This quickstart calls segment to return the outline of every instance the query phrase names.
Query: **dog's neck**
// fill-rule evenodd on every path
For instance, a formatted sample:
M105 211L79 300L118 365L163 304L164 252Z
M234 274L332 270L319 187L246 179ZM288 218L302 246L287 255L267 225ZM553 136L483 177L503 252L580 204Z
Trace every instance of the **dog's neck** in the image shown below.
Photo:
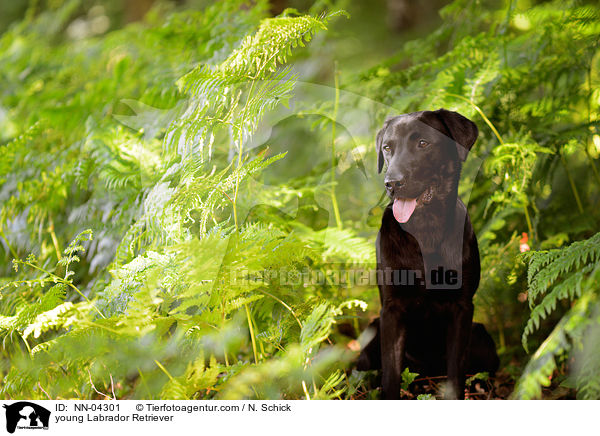
M410 234L418 240L421 245L421 249L425 252L431 252L436 251L444 239L448 237L454 226L457 200L457 195L451 193L443 198L435 198L427 205L418 208L408 222L401 224L402 229Z
M458 195L458 177L452 180L446 179L446 183L435 186L433 199L430 203L416 209L410 220L406 223L400 224L403 230L412 235L419 244L427 270L441 266L445 269L453 269L457 270L461 268L464 224L465 217L460 211Z

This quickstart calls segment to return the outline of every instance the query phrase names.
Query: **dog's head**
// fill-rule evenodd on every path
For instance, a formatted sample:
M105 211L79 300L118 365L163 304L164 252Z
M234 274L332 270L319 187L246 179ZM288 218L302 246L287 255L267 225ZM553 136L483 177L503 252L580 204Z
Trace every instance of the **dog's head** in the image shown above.
M393 210L395 218L402 223L407 222L416 208L428 205L437 197L443 196L457 187L461 166L478 135L478 129L474 123L460 114L443 109L435 111L424 111L401 115L388 119L376 136L376 145L378 156L378 171L381 172L385 162L388 166L385 175L385 185L387 193L394 201Z

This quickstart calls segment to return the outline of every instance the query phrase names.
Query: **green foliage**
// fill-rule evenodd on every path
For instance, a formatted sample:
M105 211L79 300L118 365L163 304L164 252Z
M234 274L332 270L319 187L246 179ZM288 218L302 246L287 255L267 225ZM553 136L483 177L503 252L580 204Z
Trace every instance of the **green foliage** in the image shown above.
M472 376L467 378L464 384L468 387L470 387L473 382L477 380L486 381L489 379L489 374L486 372L482 372L475 374Z
M526 253L525 257L529 259L528 276L529 291L528 296L529 302L532 312L523 334L523 346L527 348L527 336L539 327L540 321L548 316L552 311L556 310L557 302L565 299L573 302L587 292L591 292L595 290L581 286L596 269L600 256L600 232L588 240L575 242L567 248ZM540 302L535 303L539 297L543 297Z
M419 374L417 373L413 373L409 371L409 368L405 368L403 372L402 373L402 380L401 389L408 391L410 384L417 378Z
M218 129L225 127L231 130L232 137L241 157L243 144L254 130L265 112L288 100L294 84L288 75L290 70L277 68L286 63L288 57L297 46L304 46L318 30L326 29L326 24L335 14L331 14L318 18L308 16L293 17L278 17L262 21L257 31L243 40L241 46L232 52L228 58L218 65L200 65L178 81L179 89L191 97L191 101L185 113L169 128L165 137L166 150L176 150L183 155L193 152L200 155L207 154L209 160L212 156L212 146Z
M542 386L549 386L551 378L557 367L557 359L571 352L577 355L577 365L584 369L577 371L575 377L580 396L587 399L598 398L598 382L596 374L588 369L598 364L598 357L589 343L583 348L583 339L585 335L597 336L598 320L596 313L599 301L598 286L600 275L599 261L600 257L600 232L589 239L576 242L566 248L528 253L529 265L528 270L529 300L532 311L523 334L523 346L527 349L527 337L540 327L540 322L556 310L560 301L565 300L570 303L570 307L541 346L537 350L525 369L520 381L515 390L515 396L519 398L535 398L541 395Z
M598 121L600 112L598 96L599 71L600 10L596 4L578 1L530 3L521 1L493 2L455 1L441 10L443 24L427 36L408 42L394 56L364 72L348 86L354 90L367 89L370 97L388 104L398 113L443 107L465 114L479 125L480 135L466 163L460 192L468 197L470 215L479 239L482 258L482 280L476 298L476 316L494 329L504 361L523 358L515 340L521 328L523 345L535 333L534 341L541 346L531 359L515 391L515 398L540 397L543 386L551 387L549 377L560 380L568 375L575 377L579 395L592 398L594 378L590 374L600 358L581 346L580 336L592 328L597 285L590 279L596 274L598 237L591 235L597 232L600 219L596 205L599 197L598 145L600 141ZM531 313L517 303L529 298ZM547 251L568 242L580 240L567 248ZM578 356L575 362L559 360L570 354ZM519 235L527 235L525 245L519 243ZM484 159L480 169L473 155ZM522 258L518 251L535 250Z
M302 47L336 15L266 17L266 1L247 8L244 1L225 1L196 12L149 13L144 23L132 25L95 40L44 40L40 22L60 18L67 23L73 11L71 2L49 10L2 35L3 63L10 60L2 103L12 108L9 117L1 121L16 133L5 142L0 174L6 188L2 211L2 235L15 259L13 275L3 280L0 327L3 342L4 375L0 390L2 397L61 398L340 398L347 390L345 366L349 356L341 347L326 346L336 321L365 303L333 294L334 286L294 284L269 273L291 274L309 266L322 269L353 251L353 261L372 261L370 244L350 230L341 231L342 243L324 231L296 230L246 218L252 199L262 194L255 178L286 154L251 156L243 150L264 114L289 98L294 83L284 66L295 48ZM59 245L73 230L69 222L84 223L94 229L80 232L63 251ZM25 81L18 83L14 70L29 67ZM19 226L26 225L21 239L6 236ZM69 65L55 63L69 53ZM238 159L232 159L230 144L235 145ZM22 261L17 254L35 252Z
M529 361L514 392L514 398L538 398L561 383L574 386L579 398L600 397L598 342L598 226L600 117L599 74L600 9L582 2L452 2L443 9L441 27L407 43L384 62L359 72L335 67L331 102L320 96L293 121L281 121L266 144L253 144L261 123L300 92L295 79L318 81L330 74L331 53L358 43L336 40L328 27L341 25L340 12L305 15L293 10L269 18L267 1L225 0L198 10L159 3L142 20L100 35L75 38L66 30L86 7L85 2L60 0L31 11L0 36L0 241L3 247L0 268L0 396L4 398L146 398L150 399L275 398L331 399L364 397L370 377L347 370L354 356L344 345L366 322L365 309L374 315L378 304L376 287L338 281L329 274L373 266L375 230L382 209L377 202L381 187L377 177L364 178L365 168L375 168L374 155L367 148L385 115L441 107L459 111L477 122L481 135L465 164L460 190L481 243L482 279L476 299L476 316L494 334L503 361ZM340 91L356 92L360 117L372 120L369 133L353 138L339 122ZM538 348L530 359L521 351L518 337ZM417 374L403 373L403 389L409 390ZM323 275L324 282L304 281L306 271ZM347 156L361 156L360 165ZM306 149L309 141L320 153Z

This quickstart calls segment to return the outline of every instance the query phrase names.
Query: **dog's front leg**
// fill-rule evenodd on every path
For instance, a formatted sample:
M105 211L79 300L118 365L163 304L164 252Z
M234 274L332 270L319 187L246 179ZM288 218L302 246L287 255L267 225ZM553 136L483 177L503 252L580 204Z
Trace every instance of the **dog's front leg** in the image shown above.
M461 306L451 318L447 334L447 367L448 381L444 397L447 399L464 399L464 393L466 362L466 357L472 323L473 311L473 304Z
M381 347L382 377L382 399L400 399L401 378L406 338L406 328L401 314L396 311L384 308L381 312L380 323Z

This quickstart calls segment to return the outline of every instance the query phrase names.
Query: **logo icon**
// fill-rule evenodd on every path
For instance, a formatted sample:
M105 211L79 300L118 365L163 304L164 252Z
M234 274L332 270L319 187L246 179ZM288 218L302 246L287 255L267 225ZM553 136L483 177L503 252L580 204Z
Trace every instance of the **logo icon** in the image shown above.
M21 401L8 405L2 405L6 410L6 428L9 433L14 433L16 428L23 429L48 429L51 412L45 408L31 402Z

